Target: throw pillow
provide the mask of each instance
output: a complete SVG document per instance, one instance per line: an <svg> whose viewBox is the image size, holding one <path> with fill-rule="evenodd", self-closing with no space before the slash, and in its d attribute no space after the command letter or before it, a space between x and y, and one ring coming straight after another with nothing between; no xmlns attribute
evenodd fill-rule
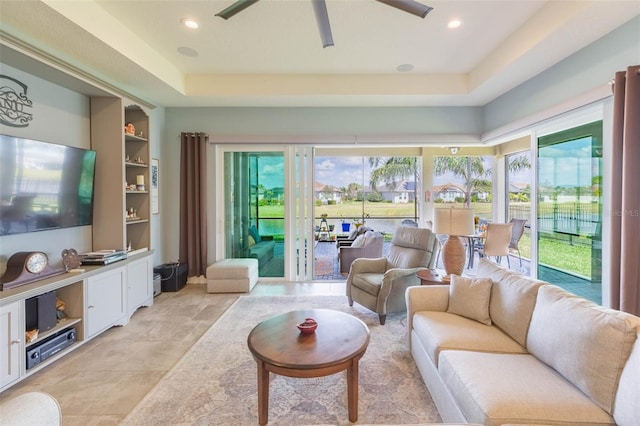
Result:
<svg viewBox="0 0 640 426"><path fill-rule="evenodd" d="M359 248L364 246L365 242L365 237L364 235L360 235L352 242L351 247L354 247Z"/></svg>
<svg viewBox="0 0 640 426"><path fill-rule="evenodd" d="M456 314L482 323L486 325L491 325L491 320L489 314L489 306L492 284L491 278L477 278L473 279L452 274L450 287L449 304L447 312Z"/></svg>
<svg viewBox="0 0 640 426"><path fill-rule="evenodd" d="M254 240L256 243L261 241L261 238L255 225L251 225L248 230L249 234Z"/></svg>
<svg viewBox="0 0 640 426"><path fill-rule="evenodd" d="M256 243L253 237L252 236L248 236L248 246L250 247L256 244Z"/></svg>

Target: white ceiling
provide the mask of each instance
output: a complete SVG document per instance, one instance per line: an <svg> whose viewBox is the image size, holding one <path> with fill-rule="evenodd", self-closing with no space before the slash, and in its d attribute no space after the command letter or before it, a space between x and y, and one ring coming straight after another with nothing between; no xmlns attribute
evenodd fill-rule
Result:
<svg viewBox="0 0 640 426"><path fill-rule="evenodd" d="M154 104L169 106L462 106L483 105L574 53L640 14L640 0L563 1L551 0L419 0L435 9L423 19L373 0L326 0L335 46L323 49L310 0L262 0L226 21L214 15L234 2L230 0L195 1L191 0L84 0L2 1L0 5L1 34L5 44L34 48L87 74ZM195 18L201 24L198 30L190 30L180 24L180 19ZM453 18L462 19L463 25L455 30L447 29L447 22ZM402 64L413 64L413 71L402 73L395 69ZM198 56L186 56L177 51L181 48L191 49Z"/></svg>

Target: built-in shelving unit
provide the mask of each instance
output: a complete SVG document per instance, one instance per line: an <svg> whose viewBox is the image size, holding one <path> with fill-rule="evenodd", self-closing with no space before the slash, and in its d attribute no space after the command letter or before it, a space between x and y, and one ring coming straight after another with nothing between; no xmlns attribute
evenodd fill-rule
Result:
<svg viewBox="0 0 640 426"><path fill-rule="evenodd" d="M97 152L94 222L102 225L93 227L93 249L125 249L138 250L150 247L150 194L149 189L150 179L149 166L150 162L149 145L149 115L141 106L128 104L122 98L94 97L91 101L91 130L92 146Z"/></svg>

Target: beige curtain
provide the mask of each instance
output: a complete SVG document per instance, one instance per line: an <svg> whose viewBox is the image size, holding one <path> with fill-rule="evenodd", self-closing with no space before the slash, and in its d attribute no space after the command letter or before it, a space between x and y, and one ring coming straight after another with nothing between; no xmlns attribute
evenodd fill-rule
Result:
<svg viewBox="0 0 640 426"><path fill-rule="evenodd" d="M614 95L612 165L612 194L611 219L612 227L610 260L611 266L610 285L611 307L640 316L640 185L640 64L616 73L613 89Z"/></svg>
<svg viewBox="0 0 640 426"><path fill-rule="evenodd" d="M188 277L205 275L207 264L207 223L206 218L207 214L206 201L207 197L206 174L206 147L209 139L208 135L201 133L183 133L181 135L180 200L180 230L179 251L180 261L188 263Z"/></svg>

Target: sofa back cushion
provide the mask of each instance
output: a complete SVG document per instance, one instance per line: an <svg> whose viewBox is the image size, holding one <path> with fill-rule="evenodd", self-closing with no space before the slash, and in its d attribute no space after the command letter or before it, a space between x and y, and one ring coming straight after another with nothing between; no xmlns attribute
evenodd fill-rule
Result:
<svg viewBox="0 0 640 426"><path fill-rule="evenodd" d="M489 307L489 313L492 323L501 329L522 346L526 348L527 335L537 296L538 288L545 283L504 268L484 258L479 261L476 278L491 278L493 282Z"/></svg>
<svg viewBox="0 0 640 426"><path fill-rule="evenodd" d="M616 424L624 426L638 424L640 408L640 331L639 329L635 344L622 372L618 388L616 395L613 414Z"/></svg>
<svg viewBox="0 0 640 426"><path fill-rule="evenodd" d="M582 391L607 413L612 414L614 402L620 376L636 339L637 331L640 327L640 318L620 311L604 308L553 285L540 286L529 330L527 348L530 353L553 368Z"/></svg>

